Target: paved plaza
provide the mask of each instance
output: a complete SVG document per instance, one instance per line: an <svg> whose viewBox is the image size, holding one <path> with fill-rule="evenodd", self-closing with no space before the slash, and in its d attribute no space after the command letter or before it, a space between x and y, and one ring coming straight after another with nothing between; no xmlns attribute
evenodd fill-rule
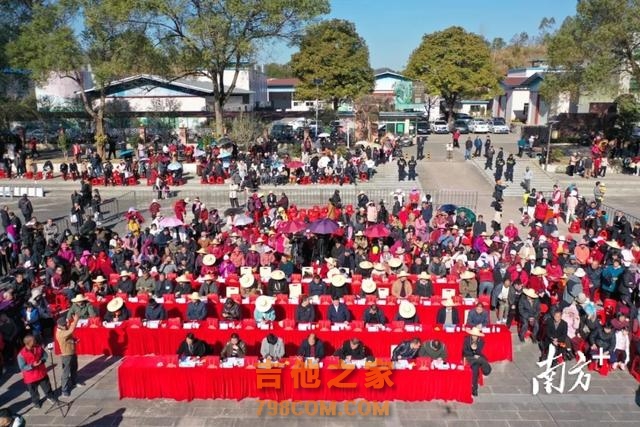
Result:
<svg viewBox="0 0 640 427"><path fill-rule="evenodd" d="M258 402L252 399L240 402L215 400L184 402L162 400L144 401L118 398L117 371L119 358L81 357L80 377L86 382L86 387L73 390L66 418L58 408L47 412L48 403L41 409L33 408L17 370L11 370L0 378L0 407L8 406L24 415L29 426L223 426L282 427L311 425L324 426L461 426L520 427L624 425L637 425L640 418L640 408L633 402L638 384L627 372L615 372L605 377L593 372L589 392L579 388L568 394L567 389L573 385L572 378L567 377L565 395L560 393L532 395L532 378L542 372L536 364L539 354L537 347L529 343L521 344L514 333L514 362L493 363L493 373L487 378L474 403L470 405L438 401L418 403L391 402L389 416L384 418L309 418L257 416ZM425 150L432 159L419 162L419 188L431 191L439 189L478 191L477 211L489 219L494 215L490 206L492 188L480 169L471 162L465 162L461 152L456 152L452 161L446 161L445 145L450 136L431 136ZM70 193L80 184L56 180L43 182L48 195L43 199L34 200L35 216L39 218L68 215ZM639 177L611 175L606 202L638 216L640 209L630 201L640 196L640 188L635 182ZM381 176L363 188L391 190L396 187L410 189L414 183L396 183L395 166L390 165L381 169ZM518 219L521 197L507 197L503 220ZM516 136L491 136L497 147L504 146L506 151L515 151ZM202 187L196 180L191 180L182 191L227 191L226 186L219 188ZM133 188L101 188L104 197L114 197ZM577 183L588 194L594 182L585 180ZM289 185L283 191L317 191L312 188L301 190ZM565 182L562 176L550 175L550 179ZM141 197L138 208L147 208ZM621 196L616 195L616 184L620 187ZM58 366L56 376L59 381L61 371ZM7 201L9 205L15 208L15 201ZM134 190L149 191L146 186ZM406 151L414 154L415 147ZM289 198L295 204L295 196ZM170 209L171 202L164 205Z"/></svg>

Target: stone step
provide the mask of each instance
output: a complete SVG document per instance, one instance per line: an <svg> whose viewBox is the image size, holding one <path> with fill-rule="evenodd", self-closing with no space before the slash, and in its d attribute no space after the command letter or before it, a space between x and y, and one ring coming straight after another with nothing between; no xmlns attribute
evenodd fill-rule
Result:
<svg viewBox="0 0 640 427"><path fill-rule="evenodd" d="M508 187L504 191L505 197L522 195L523 191L521 184L527 166L533 171L533 178L531 182L531 187L539 191L547 192L552 191L555 180L541 169L537 161L522 159L518 159L514 171L513 183L507 183ZM485 170L484 165L485 163L484 158L473 158L471 161L480 172L492 188L495 184L495 180L494 171L489 169Z"/></svg>

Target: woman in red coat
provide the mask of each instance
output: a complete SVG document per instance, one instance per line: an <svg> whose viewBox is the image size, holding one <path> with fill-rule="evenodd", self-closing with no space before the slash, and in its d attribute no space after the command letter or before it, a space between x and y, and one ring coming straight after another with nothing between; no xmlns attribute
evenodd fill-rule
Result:
<svg viewBox="0 0 640 427"><path fill-rule="evenodd" d="M152 219L155 219L161 208L161 206L156 199L153 199L152 202L149 207L149 211Z"/></svg>
<svg viewBox="0 0 640 427"><path fill-rule="evenodd" d="M184 216L186 212L186 208L187 202L185 199L181 199L177 201L176 201L174 205L174 213L176 218L184 222Z"/></svg>
<svg viewBox="0 0 640 427"><path fill-rule="evenodd" d="M534 217L536 221L544 223L549 209L549 207L544 198L538 204L537 202L534 212Z"/></svg>

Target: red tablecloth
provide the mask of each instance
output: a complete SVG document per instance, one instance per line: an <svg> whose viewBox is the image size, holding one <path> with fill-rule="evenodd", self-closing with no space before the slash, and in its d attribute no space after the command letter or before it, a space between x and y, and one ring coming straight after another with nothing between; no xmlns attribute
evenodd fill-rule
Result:
<svg viewBox="0 0 640 427"><path fill-rule="evenodd" d="M153 354L158 355L166 355L175 354L179 345L188 332L192 332L199 338L212 345L215 354L219 354L232 332L237 332L248 347L249 354L258 356L261 341L270 331L283 338L287 355L295 355L300 344L311 332L305 331L276 329L269 331L256 329L246 330L227 330L211 329L203 325L197 330L161 328L155 329L121 326L114 329L82 327L76 329L75 335L79 340L77 347L78 354L89 355L99 355L103 354L132 356ZM325 342L325 354L330 355L345 341L353 337L359 337L373 355L379 357L390 357L391 346L416 336L423 340L437 338L444 342L447 348L450 361L454 363L461 361L463 340L466 335L465 331L455 332L447 332L424 326L421 332L403 332L383 331L379 332L359 331L315 331L316 335ZM485 334L485 354L490 361L512 360L512 342L510 332L503 326L497 326L498 332Z"/></svg>
<svg viewBox="0 0 640 427"><path fill-rule="evenodd" d="M206 367L182 368L157 367L162 358L156 357L126 357L118 369L118 375L120 398L142 398L146 399L167 398L178 400L207 399L215 398L239 400L246 398L255 398L275 400L295 400L342 401L362 398L369 401L414 401L445 400L471 403L471 372L469 368L443 371L433 370L393 370L390 379L395 385L376 390L364 387L366 369L358 369L351 373L343 382L352 382L357 384L357 388L328 388L327 382L341 373L341 370L320 369L320 387L313 389L294 388L290 368L282 369L280 388L257 388L257 370L240 368L222 369L210 369Z"/></svg>

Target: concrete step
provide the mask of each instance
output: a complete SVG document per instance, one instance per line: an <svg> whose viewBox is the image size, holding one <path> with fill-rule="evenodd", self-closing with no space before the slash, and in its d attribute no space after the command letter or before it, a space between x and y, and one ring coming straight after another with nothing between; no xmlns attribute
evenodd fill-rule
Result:
<svg viewBox="0 0 640 427"><path fill-rule="evenodd" d="M531 187L539 191L548 192L552 191L555 180L541 169L537 161L525 159L518 159L514 171L513 183L507 183L508 187L503 192L505 197L522 195L523 190L520 184L522 182L526 167L529 167L533 173L533 178L531 182ZM484 158L473 158L471 161L482 174L492 188L495 184L494 170L484 169L485 162Z"/></svg>

